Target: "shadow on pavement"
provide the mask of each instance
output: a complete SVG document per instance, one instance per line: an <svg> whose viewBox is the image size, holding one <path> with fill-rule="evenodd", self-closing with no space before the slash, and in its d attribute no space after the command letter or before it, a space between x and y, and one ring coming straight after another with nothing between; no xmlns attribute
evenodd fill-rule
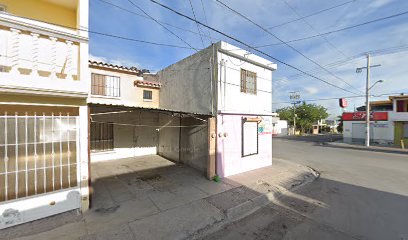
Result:
<svg viewBox="0 0 408 240"><path fill-rule="evenodd" d="M315 182L293 192L287 192L272 203L247 217L203 238L208 240L213 239L229 240L242 239L266 240L271 239L302 239L306 240L321 239L347 240L364 239L380 240L385 239L408 239L408 223L407 219L408 213L407 196L359 186L319 177Z"/></svg>

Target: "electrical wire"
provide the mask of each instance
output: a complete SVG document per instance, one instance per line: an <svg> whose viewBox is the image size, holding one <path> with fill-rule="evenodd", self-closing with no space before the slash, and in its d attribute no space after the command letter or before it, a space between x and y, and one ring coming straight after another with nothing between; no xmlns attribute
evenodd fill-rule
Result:
<svg viewBox="0 0 408 240"><path fill-rule="evenodd" d="M401 16L407 14L408 14L408 11L404 11L404 12L376 19L358 24L350 26L345 27L338 29L322 33L310 36L297 39L289 40L285 42L288 43L289 43L301 41L318 37L331 34L334 33L343 31L366 25L373 23L390 19ZM262 48L270 46L281 45L285 44L283 43L272 43L274 44L269 44L257 46L254 48Z"/></svg>
<svg viewBox="0 0 408 240"><path fill-rule="evenodd" d="M65 28L77 31L85 32L108 37L124 40L142 43L159 46L171 47L175 48L188 49L195 49L188 47L170 44L154 42L138 39L107 33L80 28L76 28L64 25L54 23L50 23L48 22L35 19L26 17L18 16L20 18L39 22L47 24L51 24L56 26ZM1 14L9 15L10 16L15 16L9 13L3 12L2 12Z"/></svg>
<svg viewBox="0 0 408 240"><path fill-rule="evenodd" d="M203 2L203 0L200 0L204 16L205 23L208 25L207 15L206 12ZM211 33L209 29L207 29L208 31L208 33L210 37L209 40L210 38L210 43L213 44L211 36Z"/></svg>
<svg viewBox="0 0 408 240"><path fill-rule="evenodd" d="M201 44L202 42L203 48L205 48L204 42L202 37L201 35L201 31L199 26L200 25L196 23L196 25L197 29L200 34ZM193 12L194 19L197 19L195 13L191 0L188 0L191 8L192 14Z"/></svg>
<svg viewBox="0 0 408 240"><path fill-rule="evenodd" d="M282 26L295 22L300 20L314 16L330 10L346 5L356 1L358 0L351 0L328 8L324 9L318 11L293 20L286 22L270 27L268 28L271 29Z"/></svg>
<svg viewBox="0 0 408 240"><path fill-rule="evenodd" d="M214 0L219 3L226 8L239 16L250 22L262 30L275 38L302 56L306 59L323 69L326 72L332 76L340 80L351 87L361 92L361 91L357 89L353 86L344 80L340 78L330 71L322 66L321 64L310 58L300 51L294 47L287 43L277 36L264 27L257 23L252 20L236 10L227 5L221 1L219 0ZM358 94L358 93L347 90L347 91L352 93L354 94Z"/></svg>
<svg viewBox="0 0 408 240"><path fill-rule="evenodd" d="M363 95L353 95L355 96L337 97L326 98L312 99L306 99L301 101L307 102L324 101L333 100L337 100L341 98L351 99L352 98L364 98L367 96ZM371 97L377 97L375 98L386 96L392 96L402 94L408 94L408 93L401 92L399 93L385 93L381 94L371 95ZM285 101L281 102L272 102L272 104L279 104L292 103L292 101Z"/></svg>
<svg viewBox="0 0 408 240"><path fill-rule="evenodd" d="M188 16L169 7L155 0L149 0L152 2L176 14L192 21L195 21L201 25L213 31L230 39L247 47L252 50L270 58L284 65L303 73L308 76L315 78L315 79L325 83L334 87L350 93L354 93L344 88L338 86L311 74L305 71L301 70L301 69L274 57L269 54L257 49L254 47L242 41L223 32L205 24L197 20L195 20Z"/></svg>
<svg viewBox="0 0 408 240"><path fill-rule="evenodd" d="M142 12L152 20L154 21L161 26L170 33L174 36L180 40L188 46L193 49L197 52L199 51L182 38L172 31L165 26L156 19L154 18L145 11L131 0L128 0L129 4L130 2L131 4Z"/></svg>
<svg viewBox="0 0 408 240"><path fill-rule="evenodd" d="M109 5L110 5L121 10L132 14L137 16L151 20L150 18L142 14L132 11L120 6L110 2L103 0L96 0ZM165 22L157 20L161 23L168 26L175 28L179 30L185 31L193 34L200 35L207 38L212 42L213 37L212 39L211 35L206 35L202 33L198 33L188 29L179 27ZM218 42L218 39L214 39L217 40Z"/></svg>
<svg viewBox="0 0 408 240"><path fill-rule="evenodd" d="M348 56L336 46L329 41L325 36L321 36L321 37L325 42L342 55L347 58ZM301 16L293 6L289 4L286 0L280 0L286 4L288 8L290 8L298 17L302 17ZM305 24L309 26L309 28L313 30L315 33L320 34L320 32L311 24L305 19L302 19L302 20Z"/></svg>

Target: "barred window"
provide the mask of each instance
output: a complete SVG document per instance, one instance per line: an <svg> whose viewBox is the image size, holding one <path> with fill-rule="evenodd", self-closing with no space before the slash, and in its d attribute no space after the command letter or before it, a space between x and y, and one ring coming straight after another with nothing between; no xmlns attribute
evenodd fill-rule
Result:
<svg viewBox="0 0 408 240"><path fill-rule="evenodd" d="M241 69L241 92L257 95L257 77L255 72L252 72L247 70Z"/></svg>
<svg viewBox="0 0 408 240"><path fill-rule="evenodd" d="M148 90L143 90L143 99L148 101L152 101L152 91Z"/></svg>
<svg viewBox="0 0 408 240"><path fill-rule="evenodd" d="M111 123L107 123L91 122L91 132L90 130L91 138L91 151L94 152L109 151L114 149L114 141L113 128L113 124Z"/></svg>
<svg viewBox="0 0 408 240"><path fill-rule="evenodd" d="M115 97L119 97L120 95L120 78L118 77L92 73L91 78L91 94L93 95L97 95Z"/></svg>

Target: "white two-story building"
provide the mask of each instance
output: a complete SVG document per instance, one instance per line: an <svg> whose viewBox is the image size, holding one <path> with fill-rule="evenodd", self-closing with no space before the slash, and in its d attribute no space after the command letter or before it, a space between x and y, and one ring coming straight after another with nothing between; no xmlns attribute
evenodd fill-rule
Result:
<svg viewBox="0 0 408 240"><path fill-rule="evenodd" d="M390 96L389 100L381 101L376 101L370 102L371 119L370 128L370 141L373 143L384 144L408 147L408 95L397 95L395 96ZM360 107L357 112L343 113L342 119L343 123L343 137L344 141L349 143L354 142L364 142L365 138L365 116L365 107Z"/></svg>
<svg viewBox="0 0 408 240"><path fill-rule="evenodd" d="M26 0L22 1L10 0L0 0L0 229L55 214L75 209L87 210L88 202L88 109L86 100L89 88L88 61L88 0Z"/></svg>
<svg viewBox="0 0 408 240"><path fill-rule="evenodd" d="M219 42L164 69L157 73L159 82L164 86L160 92L160 106L164 108L179 110L192 113L213 116L208 119L208 144L208 154L207 170L210 176L215 174L224 177L267 166L272 165L272 72L277 68L276 64L225 42ZM163 147L172 148L172 141L163 142Z"/></svg>

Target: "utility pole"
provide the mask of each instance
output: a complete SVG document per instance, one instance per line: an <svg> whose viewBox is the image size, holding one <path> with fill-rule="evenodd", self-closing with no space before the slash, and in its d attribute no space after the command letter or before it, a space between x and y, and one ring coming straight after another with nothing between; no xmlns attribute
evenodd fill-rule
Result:
<svg viewBox="0 0 408 240"><path fill-rule="evenodd" d="M288 92L291 94L290 97L291 100L293 105L293 110L294 114L293 118L294 124L294 133L292 134L296 135L296 104L300 98L300 96L298 92L297 91Z"/></svg>
<svg viewBox="0 0 408 240"><path fill-rule="evenodd" d="M370 68L374 67L378 67L381 66L380 64L376 65L370 65L370 54L367 54L367 63L366 67L357 68L356 71L358 73L362 72L362 69L366 69L367 73L366 74L366 103L365 101L366 109L366 135L365 144L368 148L370 145L370 107L369 96L370 96L369 92L372 87L378 82L382 82L382 80L378 81L373 85L370 88Z"/></svg>

